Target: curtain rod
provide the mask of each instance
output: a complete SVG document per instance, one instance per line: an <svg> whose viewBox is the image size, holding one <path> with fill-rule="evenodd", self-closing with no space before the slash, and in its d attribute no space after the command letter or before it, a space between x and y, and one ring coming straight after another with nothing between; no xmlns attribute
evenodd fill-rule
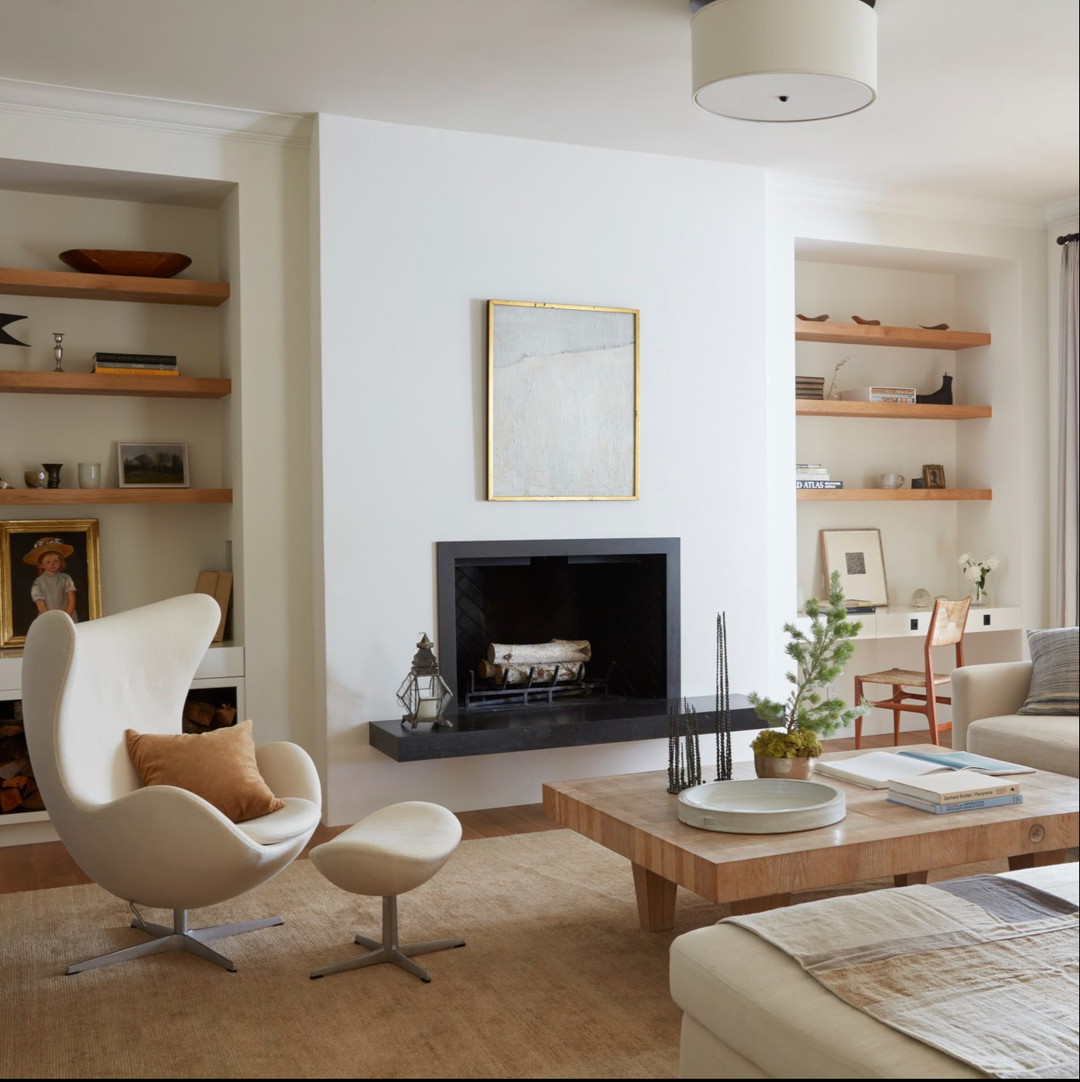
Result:
<svg viewBox="0 0 1080 1082"><path fill-rule="evenodd" d="M1071 242L1076 242L1080 236L1078 233L1072 233L1057 237L1057 244L1062 245Z"/></svg>

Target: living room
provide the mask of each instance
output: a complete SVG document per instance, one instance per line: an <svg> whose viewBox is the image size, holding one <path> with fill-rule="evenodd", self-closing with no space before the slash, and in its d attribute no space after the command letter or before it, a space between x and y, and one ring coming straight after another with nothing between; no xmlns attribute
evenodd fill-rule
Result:
<svg viewBox="0 0 1080 1082"><path fill-rule="evenodd" d="M227 672L261 741L293 740L311 751L323 781L323 823L338 828L396 800L431 800L457 812L538 803L543 782L664 768L668 744L658 739L399 763L369 745L368 723L401 715L395 696L422 632L437 638L436 544L445 541L675 537L681 540L681 694L711 695L715 683L715 615L727 613L732 690L781 691L785 666L782 626L822 584L818 529L873 525L883 529L890 593L903 604L917 587L956 597L967 592L957 561L963 551L998 555L993 597L1016 614L1008 629L968 637L970 662L1020 659L1024 629L1052 623L1050 417L1059 235L1077 231L1076 184L1042 203L936 191L932 167L920 187L860 184L842 176L614 146L473 131L323 111L314 117L295 104L261 110L228 99L204 106L196 89L134 95L106 79L83 90L75 77L3 67L0 266L59 271L58 252L74 247L176 250L194 257L183 277L230 283L231 299L215 311L8 296L4 310L26 314L28 350L4 345L2 368L52 369L52 332L66 331L66 368L86 372L95 349L176 352L187 376L231 378L234 392L217 404L27 395L6 398L0 476L19 485L27 464L64 460L67 487L87 457L111 467L115 439L186 439L196 488L231 488L229 505L3 507L4 518L99 518L103 612L111 613L190 590L200 569L234 572L228 642L242 650L242 668ZM640 497L634 501L498 502L486 500L486 303L493 299L626 307L640 311ZM887 469L911 475L925 462L941 463L961 487L993 488L993 500L919 505L795 503L790 479L802 437L792 409L792 378L808 364L827 377L849 349L794 341L795 312L849 322L852 313L905 327L940 323L993 336L977 353L885 362L883 373L933 390L945 370L956 375L957 401L993 405L993 419L914 431L822 436L854 488ZM919 653L911 640L860 641L861 665L906 664ZM51 839L48 821L0 827L3 845ZM844 366L853 387L874 380L875 357ZM866 722L884 734L888 718Z"/></svg>

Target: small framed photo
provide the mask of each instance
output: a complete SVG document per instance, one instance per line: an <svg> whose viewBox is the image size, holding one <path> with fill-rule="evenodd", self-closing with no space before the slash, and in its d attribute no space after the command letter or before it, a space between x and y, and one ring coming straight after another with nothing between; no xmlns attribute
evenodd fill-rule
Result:
<svg viewBox="0 0 1080 1082"><path fill-rule="evenodd" d="M22 647L31 622L40 614L51 609L65 610L77 623L102 616L98 519L49 519L45 520L11 520L0 522L0 648Z"/></svg>
<svg viewBox="0 0 1080 1082"><path fill-rule="evenodd" d="M946 484L944 467L939 464L925 464L922 468L923 487L929 489L942 489L946 488Z"/></svg>
<svg viewBox="0 0 1080 1082"><path fill-rule="evenodd" d="M851 604L861 602L874 605L888 605L888 599L881 534L878 528L821 530L820 534L825 581L826 597L832 572L838 570L845 601Z"/></svg>
<svg viewBox="0 0 1080 1082"><path fill-rule="evenodd" d="M118 442L118 483L120 488L189 488L188 443L173 442Z"/></svg>

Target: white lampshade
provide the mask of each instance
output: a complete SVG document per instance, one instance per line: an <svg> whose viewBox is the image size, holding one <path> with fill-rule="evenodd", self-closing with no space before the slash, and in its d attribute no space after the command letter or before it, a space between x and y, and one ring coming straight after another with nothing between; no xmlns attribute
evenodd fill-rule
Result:
<svg viewBox="0 0 1080 1082"><path fill-rule="evenodd" d="M843 115L863 109L875 100L877 72L877 16L868 0L713 0L693 14L691 25L694 102L707 111L732 118L765 122L807 121Z"/></svg>

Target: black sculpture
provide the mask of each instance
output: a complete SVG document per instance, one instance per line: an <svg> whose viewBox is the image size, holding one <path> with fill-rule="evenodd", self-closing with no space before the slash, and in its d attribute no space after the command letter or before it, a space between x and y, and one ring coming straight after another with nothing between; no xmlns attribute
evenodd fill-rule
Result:
<svg viewBox="0 0 1080 1082"><path fill-rule="evenodd" d="M22 342L13 337L4 330L7 325L18 320L28 318L24 315L6 314L0 313L0 344L7 344L28 347L28 343Z"/></svg>
<svg viewBox="0 0 1080 1082"><path fill-rule="evenodd" d="M916 403L952 405L953 401L952 385L953 377L945 373L941 387L938 390L928 394L916 394Z"/></svg>

